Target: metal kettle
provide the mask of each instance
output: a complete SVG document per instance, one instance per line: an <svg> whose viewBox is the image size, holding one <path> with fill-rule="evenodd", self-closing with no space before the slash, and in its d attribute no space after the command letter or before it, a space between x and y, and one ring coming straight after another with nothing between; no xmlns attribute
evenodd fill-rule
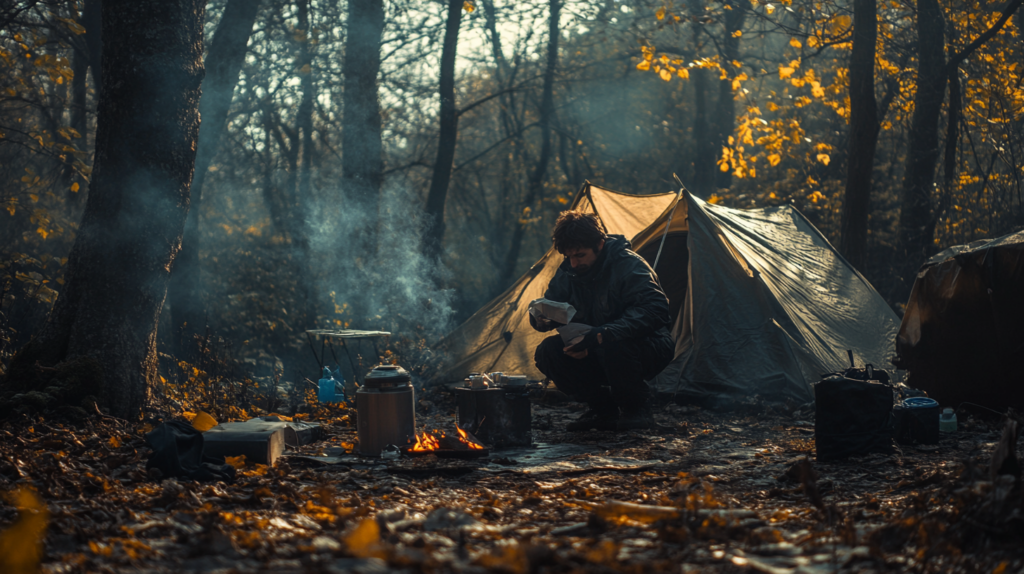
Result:
<svg viewBox="0 0 1024 574"><path fill-rule="evenodd" d="M378 365L365 376L363 385L356 391L357 432L359 441L358 452L366 456L378 457L387 445L395 445L401 448L410 444L415 432L415 394L408 371L398 365Z"/></svg>

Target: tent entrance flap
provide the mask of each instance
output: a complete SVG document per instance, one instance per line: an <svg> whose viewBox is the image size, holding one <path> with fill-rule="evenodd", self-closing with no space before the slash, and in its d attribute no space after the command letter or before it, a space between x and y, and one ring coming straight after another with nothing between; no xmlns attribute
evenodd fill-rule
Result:
<svg viewBox="0 0 1024 574"><path fill-rule="evenodd" d="M678 317L679 311L685 299L688 282L689 253L687 245L687 232L670 232L665 238L665 242L657 272L661 285L669 299L671 317ZM642 257L653 267L654 261L657 256L660 241L651 241L637 249L637 253Z"/></svg>

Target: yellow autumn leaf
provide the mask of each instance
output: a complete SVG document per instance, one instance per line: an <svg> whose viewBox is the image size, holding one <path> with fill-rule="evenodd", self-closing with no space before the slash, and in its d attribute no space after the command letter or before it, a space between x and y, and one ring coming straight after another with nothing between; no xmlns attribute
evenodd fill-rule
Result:
<svg viewBox="0 0 1024 574"><path fill-rule="evenodd" d="M218 425L218 422L210 415L204 411L200 411L192 421L193 427L201 432L205 432Z"/></svg>
<svg viewBox="0 0 1024 574"><path fill-rule="evenodd" d="M840 32L852 27L852 20L851 16L847 15L840 15L835 17L832 23L833 33L837 34Z"/></svg>
<svg viewBox="0 0 1024 574"><path fill-rule="evenodd" d="M380 531L376 519L372 518L366 518L361 521L352 532L342 538L351 553L357 557L361 558L382 557L384 553L380 543Z"/></svg>
<svg viewBox="0 0 1024 574"><path fill-rule="evenodd" d="M824 153L821 153L817 155L817 160L827 166L828 165L830 161L830 157L829 155Z"/></svg>
<svg viewBox="0 0 1024 574"><path fill-rule="evenodd" d="M767 4L766 6L766 10L767 14L772 15L775 10L775 8L773 4Z"/></svg>
<svg viewBox="0 0 1024 574"><path fill-rule="evenodd" d="M794 72L794 68L789 67L780 65L779 68L779 75L780 79L786 79L792 76Z"/></svg>
<svg viewBox="0 0 1024 574"><path fill-rule="evenodd" d="M661 69L659 73L659 74L661 78L665 81L670 81L672 77L672 75L668 69Z"/></svg>
<svg viewBox="0 0 1024 574"><path fill-rule="evenodd" d="M8 502L18 510L18 518L14 524L0 533L0 572L7 574L36 574L43 549L42 544L46 532L49 514L46 506L32 490L21 488L7 495Z"/></svg>
<svg viewBox="0 0 1024 574"><path fill-rule="evenodd" d="M266 465L262 464L256 464L252 467L247 467L243 470L244 469L239 469L242 476L251 477L257 477L266 475L270 467Z"/></svg>
<svg viewBox="0 0 1024 574"><path fill-rule="evenodd" d="M799 49L802 47L802 43L796 38L791 38L790 42L788 43L794 48Z"/></svg>
<svg viewBox="0 0 1024 574"><path fill-rule="evenodd" d="M475 5L470 1L464 1L463 5L463 9L467 12L473 12L475 9Z"/></svg>
<svg viewBox="0 0 1024 574"><path fill-rule="evenodd" d="M723 198L714 193L713 192L711 196L707 201L707 203L713 204L717 204L721 202Z"/></svg>
<svg viewBox="0 0 1024 574"><path fill-rule="evenodd" d="M71 185L70 190L73 192L78 192L80 188L80 184L76 182Z"/></svg>
<svg viewBox="0 0 1024 574"><path fill-rule="evenodd" d="M246 455L240 455L235 457L227 456L225 458L226 463L232 466L237 469L241 469L245 467Z"/></svg>
<svg viewBox="0 0 1024 574"><path fill-rule="evenodd" d="M677 70L677 74L680 78L687 79L689 78L689 74L687 69L685 68L681 68Z"/></svg>
<svg viewBox="0 0 1024 574"><path fill-rule="evenodd" d="M644 60L637 65L637 69L643 71L649 70L651 65L650 61Z"/></svg>
<svg viewBox="0 0 1024 574"><path fill-rule="evenodd" d="M781 154L769 154L767 158L771 166L775 166L779 164L781 160Z"/></svg>
<svg viewBox="0 0 1024 574"><path fill-rule="evenodd" d="M807 43L808 47L813 48L817 47L820 43L819 38L816 36L809 36L807 39Z"/></svg>
<svg viewBox="0 0 1024 574"><path fill-rule="evenodd" d="M742 30L736 30L732 35L732 37L737 38L741 37L742 35Z"/></svg>
<svg viewBox="0 0 1024 574"><path fill-rule="evenodd" d="M662 7L657 10L655 14L656 18L660 21L660 20L664 19L666 12L665 8L663 7Z"/></svg>
<svg viewBox="0 0 1024 574"><path fill-rule="evenodd" d="M121 444L121 442L119 438L115 436L111 436L108 442L109 445L113 448L120 448Z"/></svg>

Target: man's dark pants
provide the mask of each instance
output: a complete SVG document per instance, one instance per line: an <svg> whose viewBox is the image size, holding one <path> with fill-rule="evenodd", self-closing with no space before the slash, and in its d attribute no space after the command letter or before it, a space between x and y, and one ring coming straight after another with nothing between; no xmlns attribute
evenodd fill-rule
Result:
<svg viewBox="0 0 1024 574"><path fill-rule="evenodd" d="M535 351L535 359L538 369L554 382L557 388L574 399L586 402L593 409L614 414L619 407L625 411L634 411L643 407L649 398L650 390L646 382L663 370L673 358L674 344L670 336L653 336L605 343L589 350L588 355L582 359L573 358L563 352L565 346L560 335L545 338Z"/></svg>

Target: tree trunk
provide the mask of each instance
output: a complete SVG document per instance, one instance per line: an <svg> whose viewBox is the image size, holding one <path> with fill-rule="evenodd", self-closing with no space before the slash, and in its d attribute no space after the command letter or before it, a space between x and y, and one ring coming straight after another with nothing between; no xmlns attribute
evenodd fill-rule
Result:
<svg viewBox="0 0 1024 574"><path fill-rule="evenodd" d="M72 97L70 127L76 131L80 137L68 143L83 152L87 149L88 117L87 113L88 99L88 71L92 69L96 95L100 93L102 44L101 40L101 0L85 0L79 23L84 27L86 31L80 44L76 43L73 52L73 76L71 89ZM63 177L65 188L69 190L72 203L81 206L86 196L86 182L76 180L73 165L75 157L69 154L66 160ZM79 183L79 191L70 193L70 188L73 183Z"/></svg>
<svg viewBox="0 0 1024 574"><path fill-rule="evenodd" d="M139 415L156 376L156 327L165 296L170 267L179 248L187 209L200 120L198 109L202 71L204 0L105 0L102 15L104 29L118 31L104 36L104 88L100 96L93 181L83 217L67 265L64 288L39 336L21 349L12 363L4 390L38 387L36 363L49 367L76 357L87 357L102 369L101 388L89 389L114 416L133 419Z"/></svg>
<svg viewBox="0 0 1024 574"><path fill-rule="evenodd" d="M493 266L500 270L508 255L507 249L504 253L498 253L497 246L504 245L507 236L510 245L514 240L512 236L519 225L519 216L509 217L513 205L517 206L521 205L520 182L515 174L517 166L524 165L530 162L524 156L528 153L520 120L516 113L517 106L510 81L516 74L505 57L497 22L497 13L493 0L483 0L482 5L485 18L485 26L489 34L492 54L495 64L494 70L496 90L510 90L498 96L499 106L498 122L502 130L501 136L509 142L511 153L501 155L501 176L499 182L498 204L495 210L497 217L489 226L492 244L496 247L490 250L489 255ZM491 286L495 296L503 290L507 279L499 277ZM481 188L482 194L487 192Z"/></svg>
<svg viewBox="0 0 1024 574"><path fill-rule="evenodd" d="M727 78L719 81L719 97L716 105L715 122L715 130L716 144L713 148L717 153L727 141L728 137L733 134L735 126L735 98L731 79ZM726 4L732 9L725 11L725 35L722 42L723 46L723 65L733 69L731 63L738 59L740 38L733 35L737 30L741 30L746 16L746 11L743 2L731 2ZM730 188L732 180L732 172L716 170L716 188Z"/></svg>
<svg viewBox="0 0 1024 574"><path fill-rule="evenodd" d="M313 80L311 41L311 29L309 17L310 0L298 0L297 7L299 28L302 32L299 55L299 63L301 98L297 114L297 128L301 135L301 152L298 176L297 202L298 224L295 228L297 258L297 276L307 280L300 280L302 302L300 324L314 325L316 320L316 292L311 280L310 267L310 238L306 222L313 199L312 182L314 149L312 136L313 130L313 107L315 96L315 88Z"/></svg>
<svg viewBox="0 0 1024 574"><path fill-rule="evenodd" d="M227 116L260 2L256 0L230 0L226 6L220 23L212 39L205 63L207 72L203 85L203 95L200 101L200 113L204 121L200 131L189 210L184 231L181 250L176 258L168 290L168 299L171 309L173 355L184 358L190 351L193 338L205 328L205 310L199 253L200 245L200 227L199 222L204 182L226 128Z"/></svg>
<svg viewBox="0 0 1024 574"><path fill-rule="evenodd" d="M445 228L444 214L447 193L453 167L457 135L457 112L455 102L455 65L458 36L463 6L462 0L449 0L448 13L440 66L440 79L439 83L440 109L439 119L440 123L438 150L431 182L426 202L425 213L426 217L423 246L424 253L431 261L440 258Z"/></svg>
<svg viewBox="0 0 1024 574"><path fill-rule="evenodd" d="M903 185L903 192L899 222L901 251L899 256L906 263L901 273L904 285L903 295L908 294L917 268L931 252L934 227L932 208L932 194L936 162L938 157L938 124L945 92L947 77L944 50L944 20L937 0L918 0L918 16L917 23L919 64L913 114L908 139L908 156Z"/></svg>
<svg viewBox="0 0 1024 574"><path fill-rule="evenodd" d="M695 107L695 113L693 135L693 141L695 145L694 162L694 175L693 190L698 197L707 199L713 191L715 183L716 155L721 152L722 146L715 147L708 120L706 97L708 81L708 70L703 68L694 68L690 73L694 89Z"/></svg>
<svg viewBox="0 0 1024 574"><path fill-rule="evenodd" d="M553 87L558 60L559 25L561 4L560 0L549 0L549 37L546 66L543 82L539 124L541 135L541 151L528 180L527 193L523 203L525 207L533 207L540 197L546 172L552 153L552 119L554 115ZM527 224L518 221L520 215L516 213L511 243L499 273L497 288L510 284L514 277Z"/></svg>
<svg viewBox="0 0 1024 574"><path fill-rule="evenodd" d="M382 123L378 91L378 79L380 68L380 47L384 24L383 0L350 0L348 6L348 34L345 45L342 132L342 187L350 204L349 210L360 220L359 230L354 235L361 244L351 246L354 256L368 257L376 252L380 194L383 181L382 134Z"/></svg>
<svg viewBox="0 0 1024 574"><path fill-rule="evenodd" d="M863 270L866 262L867 230L874 159L880 124L875 93L875 77L874 68L877 21L875 0L854 0L854 21L853 44L849 70L850 118L850 130L848 144L848 173L841 222L840 251L854 268Z"/></svg>
<svg viewBox="0 0 1024 574"><path fill-rule="evenodd" d="M89 66L92 72L95 91L98 97L102 90L102 56L103 52L102 19L103 0L85 0L82 15L82 25L86 28L85 37L86 49L88 54Z"/></svg>
<svg viewBox="0 0 1024 574"><path fill-rule="evenodd" d="M82 151L86 148L87 114L87 77L89 64L88 55L84 50L74 49L73 54L73 60L72 64L73 74L71 85L70 126L80 137L71 139L65 143ZM62 175L62 185L69 194L70 201L76 206L80 206L86 194L80 182L80 189L71 192L71 184L78 183L74 168L75 154L66 153Z"/></svg>

